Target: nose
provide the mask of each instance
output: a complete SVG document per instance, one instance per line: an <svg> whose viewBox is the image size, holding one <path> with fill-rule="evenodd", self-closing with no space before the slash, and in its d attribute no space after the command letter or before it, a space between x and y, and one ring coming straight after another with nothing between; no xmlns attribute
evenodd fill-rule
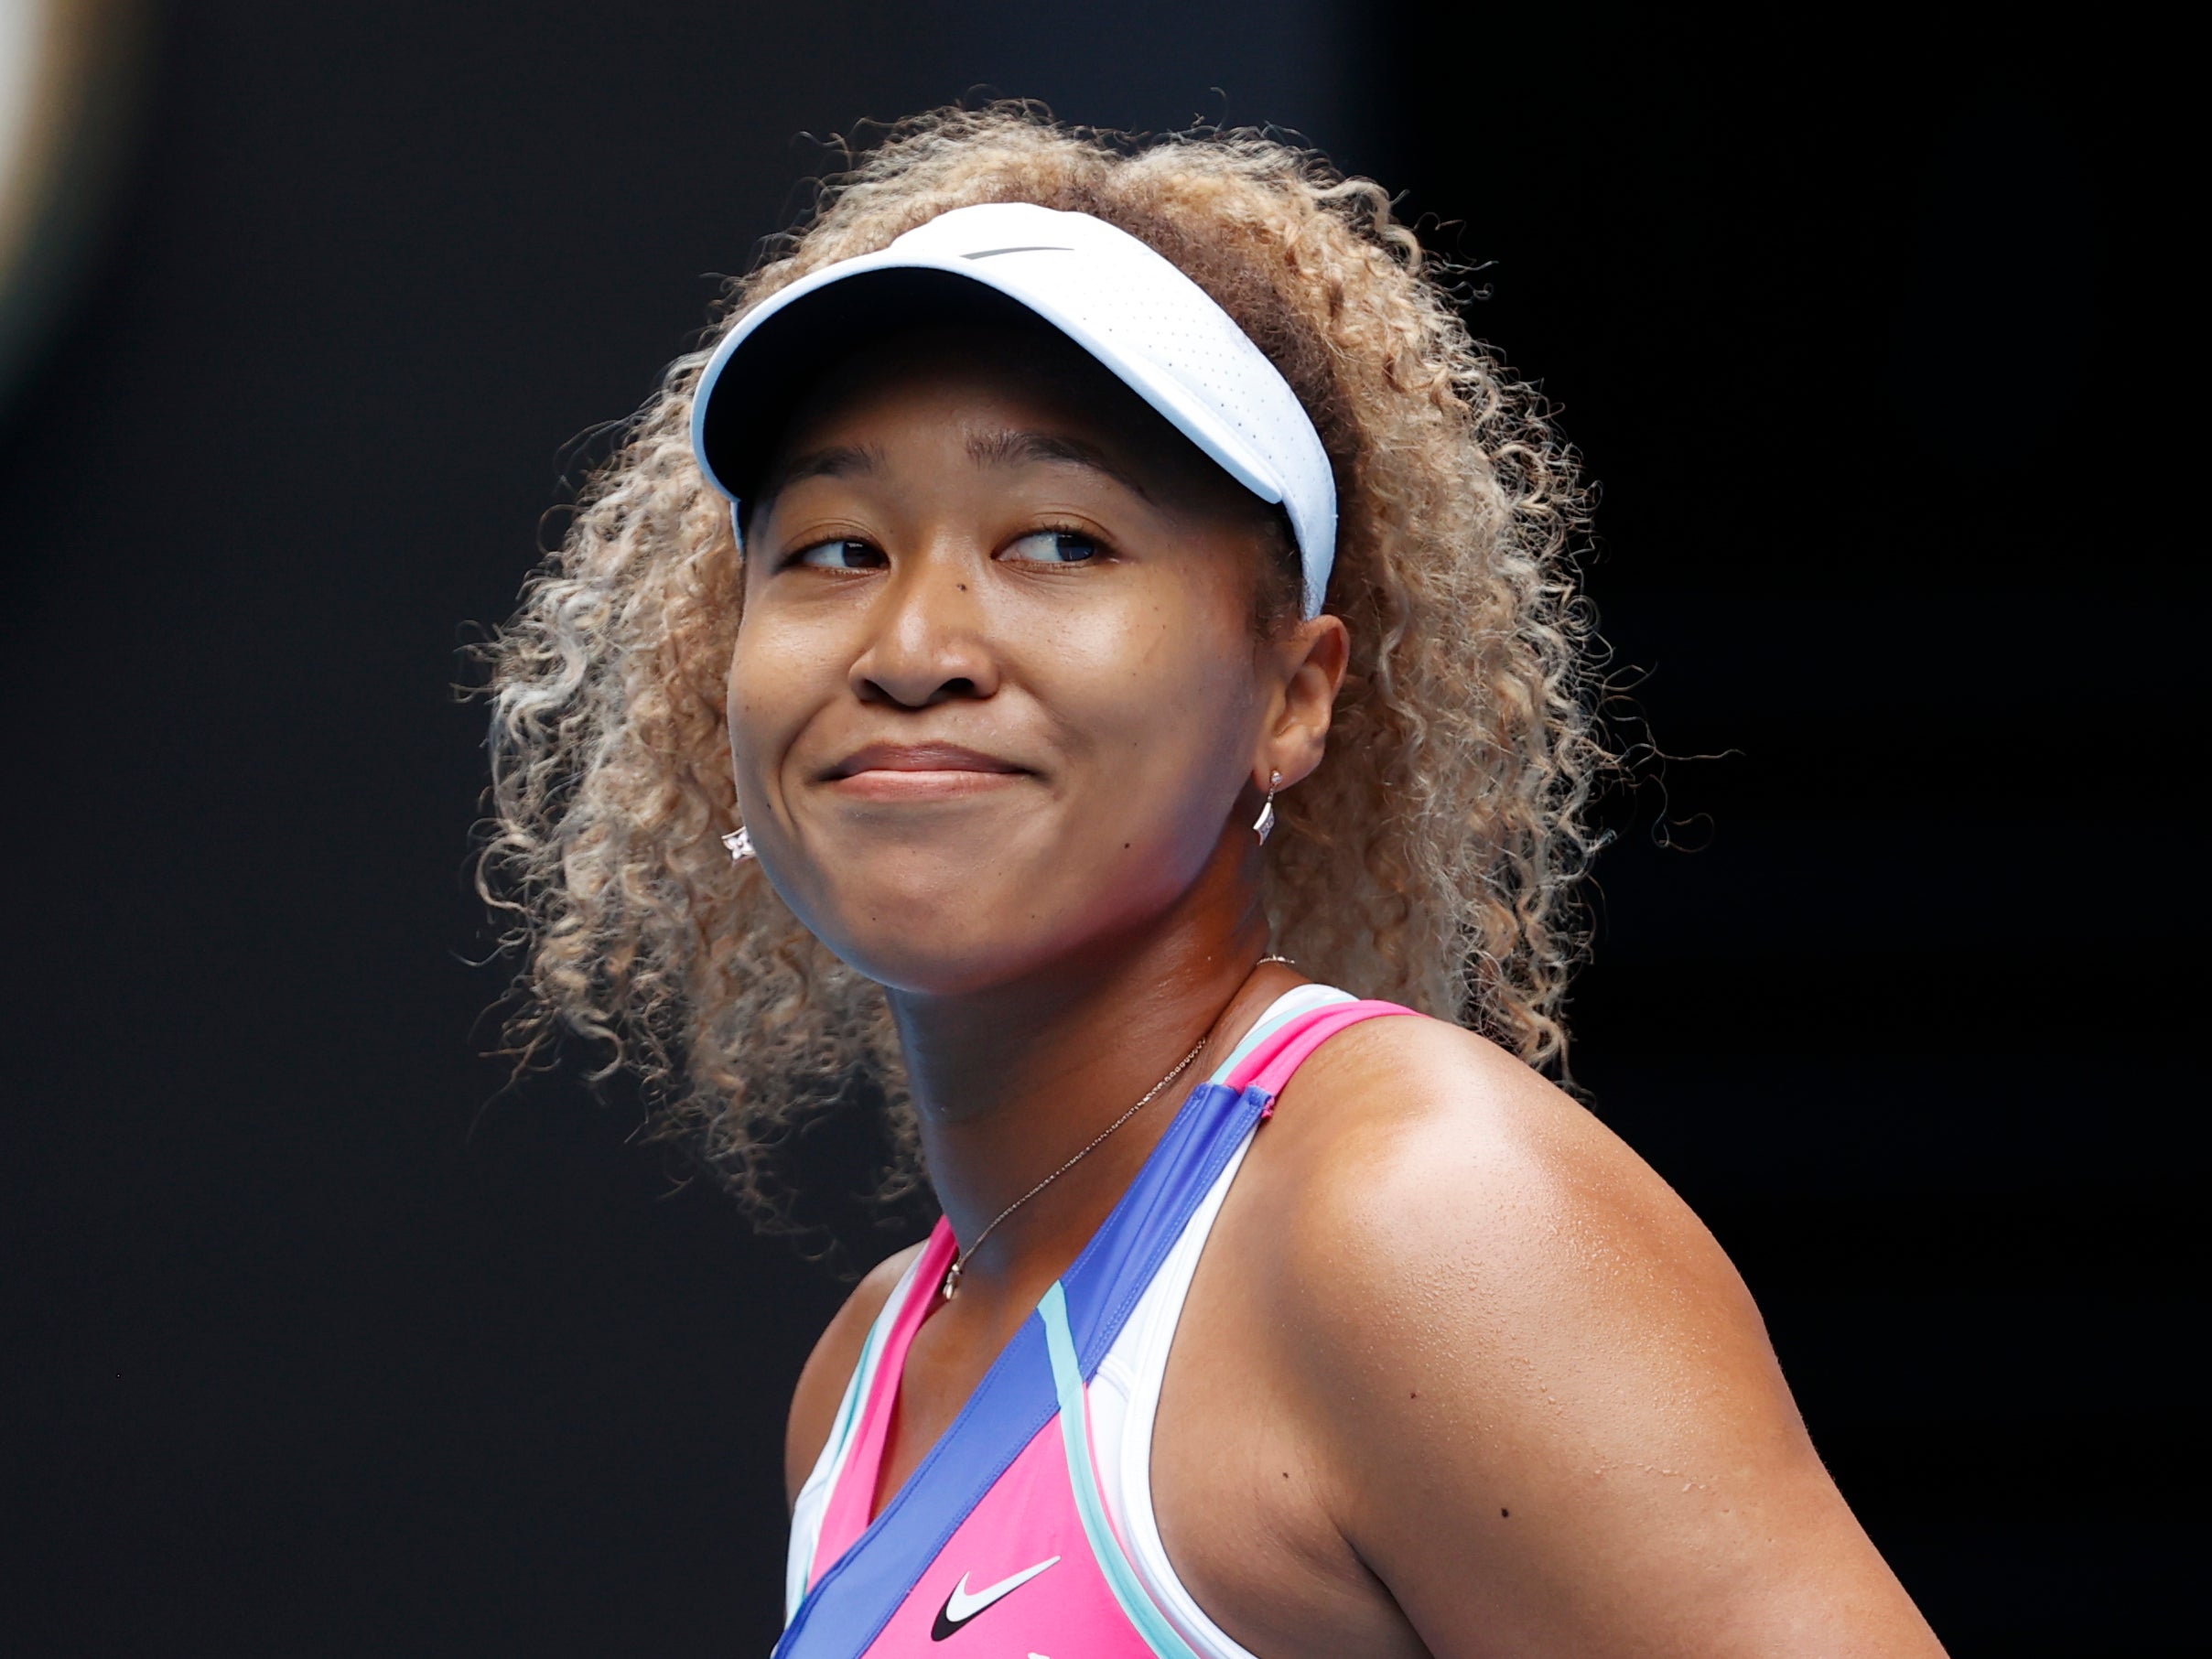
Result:
<svg viewBox="0 0 2212 1659"><path fill-rule="evenodd" d="M923 557L894 572L871 612L869 637L850 667L850 684L860 700L919 708L956 698L994 695L998 684L998 664L987 632L973 572L960 560Z"/></svg>

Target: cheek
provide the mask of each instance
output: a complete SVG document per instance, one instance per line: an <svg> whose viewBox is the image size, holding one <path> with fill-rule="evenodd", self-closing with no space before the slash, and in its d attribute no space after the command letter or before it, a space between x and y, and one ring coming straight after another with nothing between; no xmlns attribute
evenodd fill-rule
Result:
<svg viewBox="0 0 2212 1659"><path fill-rule="evenodd" d="M819 701L812 689L821 670L786 630L741 624L726 683L727 726L741 798L750 799L755 812L772 808L764 796L772 791L779 758L786 752L811 701Z"/></svg>
<svg viewBox="0 0 2212 1659"><path fill-rule="evenodd" d="M1188 628L1134 625L1101 640L1067 639L1038 655L1041 700L1063 710L1068 752L1083 770L1091 811L1144 834L1131 820L1152 821L1155 834L1177 835L1186 824L1206 824L1241 787L1243 751L1249 747L1256 694L1240 636L1225 649L1212 649Z"/></svg>

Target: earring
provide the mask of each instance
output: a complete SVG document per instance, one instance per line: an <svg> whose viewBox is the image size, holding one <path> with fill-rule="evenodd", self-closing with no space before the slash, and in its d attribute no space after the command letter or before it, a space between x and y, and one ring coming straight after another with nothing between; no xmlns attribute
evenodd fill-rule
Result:
<svg viewBox="0 0 2212 1659"><path fill-rule="evenodd" d="M1269 784L1261 811L1252 826L1259 843L1264 845L1272 830L1275 820L1273 802L1280 782L1280 771L1271 770Z"/></svg>
<svg viewBox="0 0 2212 1659"><path fill-rule="evenodd" d="M741 863L755 856L748 829L742 827L720 838L734 863Z"/></svg>

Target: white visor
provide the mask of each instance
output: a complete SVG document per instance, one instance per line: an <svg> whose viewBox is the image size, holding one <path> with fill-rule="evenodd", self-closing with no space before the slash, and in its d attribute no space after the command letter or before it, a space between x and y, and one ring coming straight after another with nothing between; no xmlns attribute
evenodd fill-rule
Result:
<svg viewBox="0 0 2212 1659"><path fill-rule="evenodd" d="M1284 506L1301 557L1305 616L1321 610L1334 555L1336 504L1332 467L1311 419L1284 377L1219 305L1176 266L1131 235L1094 217L1023 203L990 203L953 210L904 234L881 250L827 266L772 295L739 320L710 359L695 394L694 448L706 477L740 510L739 491L779 431L800 375L823 361L823 335L840 340L926 318L982 316L991 293L1005 296L1068 336L1258 499Z"/></svg>

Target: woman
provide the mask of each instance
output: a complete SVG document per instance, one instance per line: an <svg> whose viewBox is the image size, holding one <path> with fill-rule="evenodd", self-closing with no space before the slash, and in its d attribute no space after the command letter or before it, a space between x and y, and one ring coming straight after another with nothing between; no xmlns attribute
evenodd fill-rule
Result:
<svg viewBox="0 0 2212 1659"><path fill-rule="evenodd" d="M769 1201L776 1141L865 1072L880 1080L945 1217L930 1238L869 1273L814 1349L789 1413L790 1655L1907 1654L1939 1651L1814 1456L1743 1287L1710 1237L1648 1168L1538 1072L1563 1053L1558 1004L1576 940L1563 906L1589 848L1576 818L1601 755L1581 700L1581 624L1564 556L1579 514L1571 463L1533 402L1473 344L1380 191L1248 135L1117 145L1004 111L929 116L894 132L738 292L715 348L675 365L497 648L498 868L530 950L528 1043L561 1022L617 1045L750 1200Z"/></svg>

